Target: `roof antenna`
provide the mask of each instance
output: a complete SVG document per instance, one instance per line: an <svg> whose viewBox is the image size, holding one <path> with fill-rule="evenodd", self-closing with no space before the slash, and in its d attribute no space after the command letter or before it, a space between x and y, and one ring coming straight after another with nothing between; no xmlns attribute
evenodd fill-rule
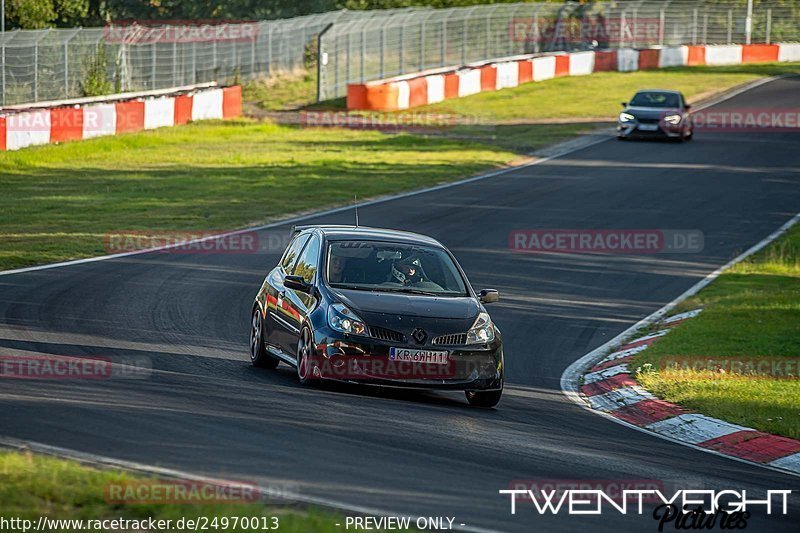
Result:
<svg viewBox="0 0 800 533"><path fill-rule="evenodd" d="M357 194L354 194L354 198L355 218L355 227L359 226L358 210L357 203Z"/></svg>

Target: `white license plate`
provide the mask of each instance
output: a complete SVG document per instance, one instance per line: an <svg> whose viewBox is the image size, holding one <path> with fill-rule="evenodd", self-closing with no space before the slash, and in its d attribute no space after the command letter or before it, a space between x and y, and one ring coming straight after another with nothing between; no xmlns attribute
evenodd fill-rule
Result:
<svg viewBox="0 0 800 533"><path fill-rule="evenodd" d="M654 124L640 124L639 126L638 124L638 129L642 131L654 131L658 130L658 125Z"/></svg>
<svg viewBox="0 0 800 533"><path fill-rule="evenodd" d="M389 360L418 363L443 364L447 364L449 359L447 351L438 351L402 348L390 347Z"/></svg>

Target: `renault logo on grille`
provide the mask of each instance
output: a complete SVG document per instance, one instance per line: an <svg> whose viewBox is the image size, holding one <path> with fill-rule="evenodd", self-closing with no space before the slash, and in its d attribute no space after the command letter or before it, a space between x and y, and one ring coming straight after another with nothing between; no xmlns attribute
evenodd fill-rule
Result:
<svg viewBox="0 0 800 533"><path fill-rule="evenodd" d="M421 328L417 328L413 330L412 335L413 339L419 344L423 344L427 337L427 333L422 329Z"/></svg>

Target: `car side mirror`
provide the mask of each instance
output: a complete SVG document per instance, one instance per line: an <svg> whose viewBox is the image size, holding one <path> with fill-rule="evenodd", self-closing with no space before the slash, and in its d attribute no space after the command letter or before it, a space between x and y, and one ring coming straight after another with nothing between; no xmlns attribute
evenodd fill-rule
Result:
<svg viewBox="0 0 800 533"><path fill-rule="evenodd" d="M499 292L494 289L482 289L479 294L479 298L480 302L485 304L494 303L499 301Z"/></svg>
<svg viewBox="0 0 800 533"><path fill-rule="evenodd" d="M628 103L629 102L621 102L621 106L623 107L627 107Z"/></svg>
<svg viewBox="0 0 800 533"><path fill-rule="evenodd" d="M301 276L291 275L287 275L284 281L284 286L292 289L307 293L311 292L311 284L305 281L305 279Z"/></svg>
<svg viewBox="0 0 800 533"><path fill-rule="evenodd" d="M684 109L688 111L691 107L691 105L687 104L685 104Z"/></svg>

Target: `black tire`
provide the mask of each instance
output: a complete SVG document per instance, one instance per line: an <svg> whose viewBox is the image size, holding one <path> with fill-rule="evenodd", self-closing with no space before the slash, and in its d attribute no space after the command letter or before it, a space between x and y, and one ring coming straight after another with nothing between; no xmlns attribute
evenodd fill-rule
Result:
<svg viewBox="0 0 800 533"><path fill-rule="evenodd" d="M269 354L266 349L263 341L264 329L264 320L257 305L253 310L250 327L250 348L251 364L255 367L271 369L277 368L280 361Z"/></svg>
<svg viewBox="0 0 800 533"><path fill-rule="evenodd" d="M466 391L465 393L467 400L471 406L482 408L493 408L498 404L501 398L503 391L502 389L494 391Z"/></svg>
<svg viewBox="0 0 800 533"><path fill-rule="evenodd" d="M307 385L313 377L312 374L313 370L310 359L312 355L313 334L308 327L303 327L299 338L296 357L296 367L299 384Z"/></svg>

